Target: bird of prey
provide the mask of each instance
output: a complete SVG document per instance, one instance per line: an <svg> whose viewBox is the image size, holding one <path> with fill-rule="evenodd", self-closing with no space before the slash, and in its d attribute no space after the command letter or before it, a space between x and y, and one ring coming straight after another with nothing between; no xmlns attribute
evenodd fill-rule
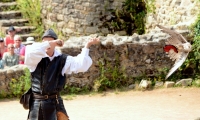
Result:
<svg viewBox="0 0 200 120"><path fill-rule="evenodd" d="M170 37L166 40L164 50L168 55L169 58L173 60L171 61L175 61L174 65L172 67L169 71L166 77L164 78L166 79L182 65L186 59L189 53L192 49L192 47L190 43L180 34L174 30L169 29L164 27L160 25L156 25L161 29L162 29L161 31L166 33L170 35Z"/></svg>

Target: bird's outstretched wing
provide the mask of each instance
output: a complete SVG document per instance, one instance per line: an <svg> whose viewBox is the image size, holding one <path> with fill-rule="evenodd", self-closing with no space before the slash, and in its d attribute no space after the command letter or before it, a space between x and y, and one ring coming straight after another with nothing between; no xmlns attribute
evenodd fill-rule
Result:
<svg viewBox="0 0 200 120"><path fill-rule="evenodd" d="M187 57L189 52L187 52L183 51L184 47L183 49L183 44L188 42L187 41L181 34L180 34L174 30L169 29L164 27L160 25L156 25L163 30L160 30L170 35L170 37L166 40L165 44L166 42L165 48L164 46L164 50L168 55L168 57L174 61L175 61L175 63L171 69L169 71L165 79L166 79L173 73L183 64Z"/></svg>
<svg viewBox="0 0 200 120"><path fill-rule="evenodd" d="M175 61L175 60L180 58L180 54L178 54L178 50L175 46L171 45L165 45L165 47L163 48L169 58L173 60L171 61Z"/></svg>
<svg viewBox="0 0 200 120"><path fill-rule="evenodd" d="M183 36L174 30L169 29L160 25L156 25L161 29L163 30L160 30L170 35L170 37L166 42L166 44L168 44L172 45L177 46L181 44L188 42L187 41Z"/></svg>
<svg viewBox="0 0 200 120"><path fill-rule="evenodd" d="M167 79L171 74L172 76L172 72L173 73L183 64L186 59L188 55L188 53L184 52L182 52L179 57L180 58L176 60L174 65L173 66L169 71L166 77L164 78Z"/></svg>

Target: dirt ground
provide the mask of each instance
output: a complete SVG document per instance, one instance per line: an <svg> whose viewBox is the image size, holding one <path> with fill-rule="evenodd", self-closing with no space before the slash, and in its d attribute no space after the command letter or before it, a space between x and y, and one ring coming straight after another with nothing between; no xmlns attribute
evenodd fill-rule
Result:
<svg viewBox="0 0 200 120"><path fill-rule="evenodd" d="M200 118L200 88L170 88L166 89L158 89L150 91L137 91L115 92L110 92L105 94L85 95L81 95L77 96L71 100L64 100L64 104L69 116L70 116L70 120L197 120L197 118ZM18 100L0 100L0 120L26 120L28 111L23 109ZM62 97L65 98L65 96Z"/></svg>

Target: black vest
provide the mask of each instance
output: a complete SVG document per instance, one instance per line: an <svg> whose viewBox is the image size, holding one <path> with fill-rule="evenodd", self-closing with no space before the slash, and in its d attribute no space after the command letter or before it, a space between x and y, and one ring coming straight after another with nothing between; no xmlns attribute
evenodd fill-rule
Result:
<svg viewBox="0 0 200 120"><path fill-rule="evenodd" d="M38 64L34 72L31 73L31 83L32 81L31 87L33 92L36 93L44 95L50 95L55 94L61 91L65 85L66 83L66 76L61 74L61 72L65 64L67 56L66 54L62 54L62 55L55 57L54 58L51 62L48 57L42 59Z"/></svg>

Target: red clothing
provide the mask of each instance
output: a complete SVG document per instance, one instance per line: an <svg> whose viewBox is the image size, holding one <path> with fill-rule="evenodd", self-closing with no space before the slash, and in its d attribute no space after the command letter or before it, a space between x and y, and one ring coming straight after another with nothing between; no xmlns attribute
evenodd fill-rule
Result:
<svg viewBox="0 0 200 120"><path fill-rule="evenodd" d="M2 54L0 51L0 61L2 58L4 53L8 51L7 50L6 47L3 52L2 50Z"/></svg>
<svg viewBox="0 0 200 120"><path fill-rule="evenodd" d="M10 39L12 38L10 36L6 36L5 41L4 41L6 46L9 46L7 45L11 43L14 44L14 39Z"/></svg>
<svg viewBox="0 0 200 120"><path fill-rule="evenodd" d="M26 46L24 46L20 51L20 56L25 56L25 50ZM19 63L20 64L24 64L24 61L20 60Z"/></svg>

